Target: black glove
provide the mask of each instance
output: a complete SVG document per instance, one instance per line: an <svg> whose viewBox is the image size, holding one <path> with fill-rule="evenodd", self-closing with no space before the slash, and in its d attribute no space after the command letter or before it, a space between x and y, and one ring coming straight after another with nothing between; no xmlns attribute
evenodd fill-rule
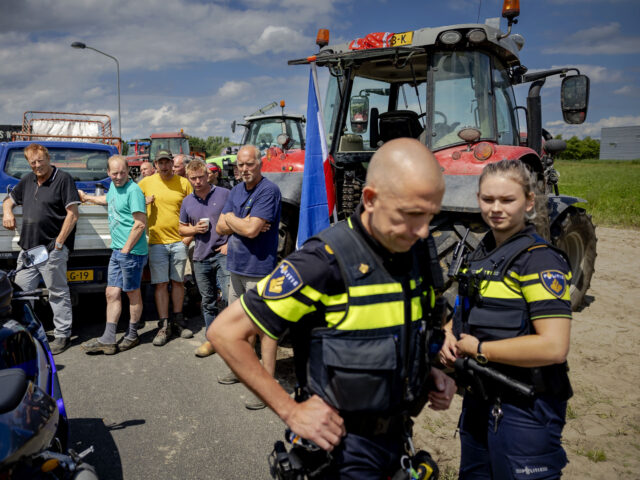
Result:
<svg viewBox="0 0 640 480"><path fill-rule="evenodd" d="M55 245L56 241L54 238L46 247L48 252L53 252L51 251L55 250Z"/></svg>

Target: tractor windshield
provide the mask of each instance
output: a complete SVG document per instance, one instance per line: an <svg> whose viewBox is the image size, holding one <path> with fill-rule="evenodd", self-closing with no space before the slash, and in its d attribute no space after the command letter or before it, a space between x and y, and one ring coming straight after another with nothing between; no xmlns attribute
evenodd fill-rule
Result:
<svg viewBox="0 0 640 480"><path fill-rule="evenodd" d="M434 53L403 65L385 69L381 61L365 61L353 70L349 99L341 102L340 88L349 92L342 77L331 76L327 92L324 113L327 142L333 152L373 152L383 143L396 137L411 137L419 139L434 151L464 143L457 134L464 127L476 128L480 133L480 139L494 141L501 144L518 145L518 131L515 101L507 69L487 54L479 51L449 51ZM338 141L333 145L334 135L339 135ZM343 128L335 129L339 120ZM431 77L427 76L427 68L432 71ZM432 85L428 85L427 78L432 78Z"/></svg>
<svg viewBox="0 0 640 480"><path fill-rule="evenodd" d="M190 150L188 140L187 138L154 138L151 140L150 153L150 160L154 161L157 153L161 150L166 150L172 153L174 156L180 154L190 154Z"/></svg>
<svg viewBox="0 0 640 480"><path fill-rule="evenodd" d="M277 142L277 136L285 132L293 141L291 148L302 148L302 136L298 121L288 118L282 118L272 117L250 121L242 143L257 146L263 154L267 148L279 146Z"/></svg>

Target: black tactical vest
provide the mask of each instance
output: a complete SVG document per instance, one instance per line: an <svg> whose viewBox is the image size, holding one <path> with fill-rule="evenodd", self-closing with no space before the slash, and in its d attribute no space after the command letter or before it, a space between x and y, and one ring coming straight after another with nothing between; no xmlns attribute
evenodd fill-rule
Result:
<svg viewBox="0 0 640 480"><path fill-rule="evenodd" d="M308 388L341 412L397 415L405 413L421 393L429 370L425 343L435 302L432 268L428 252L421 259L422 251L436 252L433 243L413 249L414 260L412 270L400 280L391 276L361 236L352 229L348 222L340 222L316 236L331 248L340 267L348 298L346 310L342 319L330 327L315 328L311 331L307 374Z"/></svg>

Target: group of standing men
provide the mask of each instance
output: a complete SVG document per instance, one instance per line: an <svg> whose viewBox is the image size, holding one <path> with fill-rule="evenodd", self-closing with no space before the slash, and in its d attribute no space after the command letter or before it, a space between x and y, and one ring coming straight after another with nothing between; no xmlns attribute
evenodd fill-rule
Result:
<svg viewBox="0 0 640 480"><path fill-rule="evenodd" d="M12 210L15 205L23 205L23 218L19 243L23 251L38 245L46 245L50 253L49 261L44 265L19 272L16 282L23 289L35 288L41 274L49 291L55 326L55 339L50 343L52 354L62 353L70 344L72 317L70 295L66 275L68 257L73 248L79 203L87 201L107 206L112 250L108 273L106 326L103 335L81 344L86 352L112 354L135 347L139 342L138 333L143 305L140 287L144 267L148 262L159 322L153 345L162 346L175 334L187 339L193 336L182 313L184 298L184 273L188 258L188 245L194 241L193 272L202 300L202 310L206 328L212 323L217 313L217 291L219 287L223 302L237 299L276 266L281 195L277 186L262 176L260 151L252 146L244 146L238 153L238 169L243 181L230 190L216 185L218 170L197 159L176 166L171 152L160 151L155 158L155 173L147 174L136 184L130 177L126 159L118 154L108 159L108 172L113 184L105 196L90 195L76 188L71 176L51 164L47 148L35 143L25 148L25 156L33 172L22 178L3 204L3 227L15 230L16 222ZM128 294L130 308L130 322L126 333L117 343L116 330L122 307L121 292ZM271 373L275 372L276 342L268 338L261 340L264 365ZM212 345L206 340L196 351L196 356L205 357L215 353ZM227 374L219 379L222 384L234 383L238 380ZM259 409L265 405L254 401L252 406ZM186 178L179 174L183 168Z"/></svg>

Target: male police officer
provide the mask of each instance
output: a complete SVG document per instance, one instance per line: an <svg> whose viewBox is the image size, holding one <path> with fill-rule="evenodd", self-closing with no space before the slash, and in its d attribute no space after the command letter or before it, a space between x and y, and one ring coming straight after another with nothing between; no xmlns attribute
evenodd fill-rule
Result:
<svg viewBox="0 0 640 480"><path fill-rule="evenodd" d="M416 140L403 138L385 143L372 158L359 210L346 221L327 229L281 263L274 272L225 310L208 330L207 337L241 380L259 395L280 416L293 432L332 452L334 462L324 473L328 478L386 478L399 469L405 445L410 406L430 376L435 387L428 395L432 409L448 409L455 390L454 382L439 370L429 371L424 359L424 319L430 314L434 299L431 279L440 273L429 260L434 245L425 241L431 219L439 211L444 191L444 182L439 166L427 148ZM276 338L288 327L292 328L297 379L308 394L306 400L297 403L261 366L248 342L257 332Z"/></svg>

